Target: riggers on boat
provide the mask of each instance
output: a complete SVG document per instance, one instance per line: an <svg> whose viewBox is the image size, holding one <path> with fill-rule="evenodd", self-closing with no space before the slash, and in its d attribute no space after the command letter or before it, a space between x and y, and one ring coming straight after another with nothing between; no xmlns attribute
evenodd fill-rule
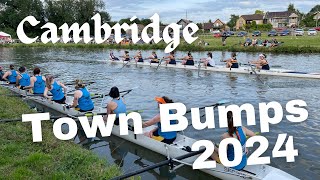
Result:
<svg viewBox="0 0 320 180"><path fill-rule="evenodd" d="M207 67L203 66L199 67L197 62L195 65L170 64L162 63L163 64L144 62L135 62L131 61L129 62L124 62L128 63L125 65L149 66L154 67L160 67L175 68L180 69L199 70L203 71L222 72L229 73L250 74L255 74L255 72L259 75L277 76L288 77L305 78L316 79L320 79L320 73L313 73L299 72L290 70L282 69L260 70L253 68L249 66L241 66L238 68L226 68L225 66L221 66ZM103 62L107 61L107 62L120 64L124 64L125 63L121 61L120 61L103 60Z"/></svg>
<svg viewBox="0 0 320 180"><path fill-rule="evenodd" d="M197 140L188 137L178 133L176 139L173 144L169 145L153 139L141 134L136 135L133 131L129 130L129 134L124 136L120 134L120 126L114 126L112 130L112 134L126 140L141 146L145 148L170 158L174 158L189 153L190 148ZM272 167L268 165L247 165L244 169L240 171L230 168L229 168L217 163L217 167L213 169L202 169L200 170L212 176L219 177L217 178L232 180L245 179L260 180L258 179L271 180L279 179L284 180L298 180L295 177L279 169ZM45 98L40 96L32 96L32 94L26 92L26 91L18 89L12 86L2 86L26 98L27 99L44 106L66 115L73 116L81 115L82 113L73 109L67 109L64 105L49 101ZM180 162L186 165L192 166L192 164L198 156L193 156ZM93 111L103 113L104 110L100 108L95 108ZM144 132L147 132L154 128L154 125L144 129ZM66 102L71 102L72 98L68 97Z"/></svg>

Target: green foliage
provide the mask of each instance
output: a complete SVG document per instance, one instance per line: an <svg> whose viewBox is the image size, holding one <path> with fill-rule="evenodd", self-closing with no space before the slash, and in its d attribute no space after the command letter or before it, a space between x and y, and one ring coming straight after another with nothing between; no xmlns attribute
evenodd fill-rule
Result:
<svg viewBox="0 0 320 180"><path fill-rule="evenodd" d="M0 1L0 7L2 7L0 11L0 29L5 31L10 32L13 37L17 37L15 31L19 23L26 17L31 15L35 17L39 22L40 20L40 24L44 24L44 12L41 0L9 0L5 1ZM26 24L24 27L26 34L31 35L35 35L41 32L40 26L36 27L32 27L30 24Z"/></svg>
<svg viewBox="0 0 320 180"><path fill-rule="evenodd" d="M287 10L290 12L296 12L296 10L294 6L294 4L290 3L288 6Z"/></svg>
<svg viewBox="0 0 320 180"><path fill-rule="evenodd" d="M239 16L234 14L231 14L231 16L229 22L227 24L231 29L235 27L236 25L236 23L239 18Z"/></svg>
<svg viewBox="0 0 320 180"><path fill-rule="evenodd" d="M264 12L265 11L260 10L257 10L256 9L255 14L262 14L263 16Z"/></svg>
<svg viewBox="0 0 320 180"><path fill-rule="evenodd" d="M30 123L12 122L8 123L0 123L0 145L0 175L1 173L0 179L109 179L120 174L120 170L116 166L108 165L105 161L100 159L90 151L84 149L70 141L60 141L53 135L51 122L42 122L42 126L43 142L35 143L32 142L32 129ZM8 119L21 117L21 114L33 112L22 100L16 97L4 96L0 96L0 119ZM10 92L0 87L0 94L10 94Z"/></svg>

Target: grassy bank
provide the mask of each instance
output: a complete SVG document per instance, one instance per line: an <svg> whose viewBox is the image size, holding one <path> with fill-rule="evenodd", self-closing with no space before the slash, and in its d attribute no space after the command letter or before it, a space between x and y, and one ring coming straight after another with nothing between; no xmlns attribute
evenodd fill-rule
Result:
<svg viewBox="0 0 320 180"><path fill-rule="evenodd" d="M106 165L105 161L101 160L91 152L82 148L70 141L61 141L55 138L52 132L52 122L42 123L43 142L39 143L32 143L32 133L30 123L12 122L9 123L0 123L0 179L101 179L105 178L108 179L120 174L120 170L116 166ZM14 97L0 96L0 119L8 119L21 117L21 114L32 112L25 103L18 98ZM5 94L9 93L8 91L0 87L0 94Z"/></svg>
<svg viewBox="0 0 320 180"><path fill-rule="evenodd" d="M192 44L190 45L182 41L176 50L185 51L224 51L247 52L259 52L282 53L289 53L293 54L298 53L320 53L320 33L316 36L300 36L296 38L289 36L279 36L275 37L279 42L283 42L282 46L270 48L262 47L243 47L239 45L239 41L243 43L246 40L242 37L231 37L227 38L227 46L222 46L221 38L215 38L211 35L198 35L199 39ZM150 50L154 49L165 50L166 44L162 42L160 43L151 45L147 44L125 45L119 45L115 44L111 45L105 44L71 44L73 43L66 44L60 43L52 44L34 43L29 45L20 43L16 44L0 45L0 47L37 47L60 48L95 48L118 49L145 50ZM200 39L210 44L207 46L197 46ZM271 41L272 37L267 37L266 33L263 33L262 37L257 37L263 40L267 39Z"/></svg>

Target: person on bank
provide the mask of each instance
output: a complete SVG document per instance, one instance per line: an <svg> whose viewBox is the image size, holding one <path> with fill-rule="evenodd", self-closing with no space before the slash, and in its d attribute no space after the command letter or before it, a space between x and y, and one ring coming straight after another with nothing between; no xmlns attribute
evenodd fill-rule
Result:
<svg viewBox="0 0 320 180"><path fill-rule="evenodd" d="M125 101L124 100L120 95L119 89L116 87L112 87L110 90L109 95L112 99L107 105L107 114L116 114L116 121L115 119L114 125L119 125L119 114L127 112L126 107ZM107 121L107 116L108 115L104 116L104 120Z"/></svg>
<svg viewBox="0 0 320 180"><path fill-rule="evenodd" d="M223 61L224 62L226 62L226 67L229 68L239 68L239 66L236 56L237 56L235 52L232 52L231 54L231 58Z"/></svg>
<svg viewBox="0 0 320 180"><path fill-rule="evenodd" d="M259 69L266 70L270 70L270 67L268 62L266 58L266 55L264 54L260 54L259 57L260 58L256 61L251 61L248 63L256 65L257 68Z"/></svg>
<svg viewBox="0 0 320 180"><path fill-rule="evenodd" d="M169 56L165 57L162 58L166 61L166 64L176 64L175 55L173 50L172 52L170 52Z"/></svg>
<svg viewBox="0 0 320 180"><path fill-rule="evenodd" d="M183 62L182 60L182 65L194 65L194 60L192 55L191 52L188 52L187 57L186 55L183 59L182 57Z"/></svg>
<svg viewBox="0 0 320 180"><path fill-rule="evenodd" d="M14 69L14 65L11 64L9 67L11 69L8 71L3 75L2 79L9 82L9 84L16 84L17 75L20 74Z"/></svg>
<svg viewBox="0 0 320 180"><path fill-rule="evenodd" d="M228 138L235 138L239 140L242 147L242 159L240 163L240 164L231 168L238 170L242 170L247 164L247 152L248 152L245 146L247 138L247 136L250 137L255 136L255 133L243 126L234 127L233 120L233 115L232 111L228 111L227 114L228 128L227 132L222 135L222 140ZM229 161L233 161L235 157L234 156L234 146L229 144L226 149L227 153L227 157ZM219 158L218 151L219 151L217 147L215 147L215 150L211 157L219 163L221 163Z"/></svg>
<svg viewBox="0 0 320 180"><path fill-rule="evenodd" d="M26 68L24 67L20 67L19 69L19 73L16 80L16 86L19 87L21 88L19 89L24 89L26 87L30 86L30 77L26 71Z"/></svg>
<svg viewBox="0 0 320 180"><path fill-rule="evenodd" d="M207 58L203 58L202 57L201 62L204 63L205 67L214 67L215 65L215 61L213 59L212 53L210 52L207 53Z"/></svg>
<svg viewBox="0 0 320 180"><path fill-rule="evenodd" d="M86 88L84 83L80 80L76 80L75 89L77 90L74 92L74 96L73 103L69 108L77 108L75 109L81 112L85 112L92 111L94 108L94 104L91 98L91 96L89 92Z"/></svg>
<svg viewBox="0 0 320 180"><path fill-rule="evenodd" d="M46 84L45 86L46 80L46 78L45 77L41 75L41 72L39 68L35 68L33 71L34 77L33 75L30 79L30 85L26 87L23 88L26 89L31 89L33 90L33 94L42 95L43 95L45 90Z"/></svg>
<svg viewBox="0 0 320 180"><path fill-rule="evenodd" d="M113 53L113 51L110 51L109 58L113 61L118 61L120 59L116 57Z"/></svg>
<svg viewBox="0 0 320 180"><path fill-rule="evenodd" d="M43 96L49 99L51 99L55 102L61 104L65 104L67 92L67 89L65 85L60 82L55 81L54 77L52 75L48 75L46 78L46 86ZM49 97L47 93L50 91L52 95L52 97Z"/></svg>
<svg viewBox="0 0 320 180"><path fill-rule="evenodd" d="M5 73L4 74L3 69L1 65L0 68L0 81L5 81L1 78L3 77Z"/></svg>
<svg viewBox="0 0 320 180"><path fill-rule="evenodd" d="M159 60L157 55L155 51L153 51L150 57L149 57L146 59L150 59L150 63L159 63Z"/></svg>
<svg viewBox="0 0 320 180"><path fill-rule="evenodd" d="M160 114L155 115L152 119L148 121L143 123L143 128L156 124L158 126L145 134L147 136L156 140L163 142L167 144L172 144L176 138L177 134L178 133L174 131L170 132L162 132L160 120ZM160 104L173 103L173 101L167 97L165 96L161 97L156 97L155 100L157 101L158 105L159 108L160 106ZM171 120L170 124L175 124L177 123L176 120ZM173 113L170 109L168 113L173 114Z"/></svg>

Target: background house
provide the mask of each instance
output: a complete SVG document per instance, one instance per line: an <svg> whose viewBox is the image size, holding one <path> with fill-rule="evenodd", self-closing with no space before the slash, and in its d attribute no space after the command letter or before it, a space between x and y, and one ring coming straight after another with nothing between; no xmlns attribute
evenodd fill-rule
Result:
<svg viewBox="0 0 320 180"><path fill-rule="evenodd" d="M190 23L192 23L192 21L190 20L184 19L180 19L177 23L177 24L182 26L182 30L183 29Z"/></svg>
<svg viewBox="0 0 320 180"><path fill-rule="evenodd" d="M203 27L204 31L205 31L209 32L208 31L212 32L218 30L223 30L223 29L225 30L229 28L226 24L219 19L218 19L212 23L203 23Z"/></svg>
<svg viewBox="0 0 320 180"><path fill-rule="evenodd" d="M139 35L143 32L141 31L146 27L142 24L137 24L138 28L138 33ZM132 35L132 31L129 29L130 30L126 30L126 34L130 36Z"/></svg>
<svg viewBox="0 0 320 180"><path fill-rule="evenodd" d="M282 12L266 12L264 19L265 23L269 23L272 24L273 28L293 27L299 26L298 25L298 15L292 12L288 11L284 11Z"/></svg>
<svg viewBox="0 0 320 180"><path fill-rule="evenodd" d="M313 18L316 22L316 26L320 25L319 24L318 22L320 18L320 12L319 11L315 13L314 14Z"/></svg>
<svg viewBox="0 0 320 180"><path fill-rule="evenodd" d="M241 15L237 21L236 24L236 28L237 30L241 29L245 29L245 25L249 24L253 24L252 23L254 20L256 24L263 24L264 20L263 22L263 15L259 14L252 14L250 15Z"/></svg>

